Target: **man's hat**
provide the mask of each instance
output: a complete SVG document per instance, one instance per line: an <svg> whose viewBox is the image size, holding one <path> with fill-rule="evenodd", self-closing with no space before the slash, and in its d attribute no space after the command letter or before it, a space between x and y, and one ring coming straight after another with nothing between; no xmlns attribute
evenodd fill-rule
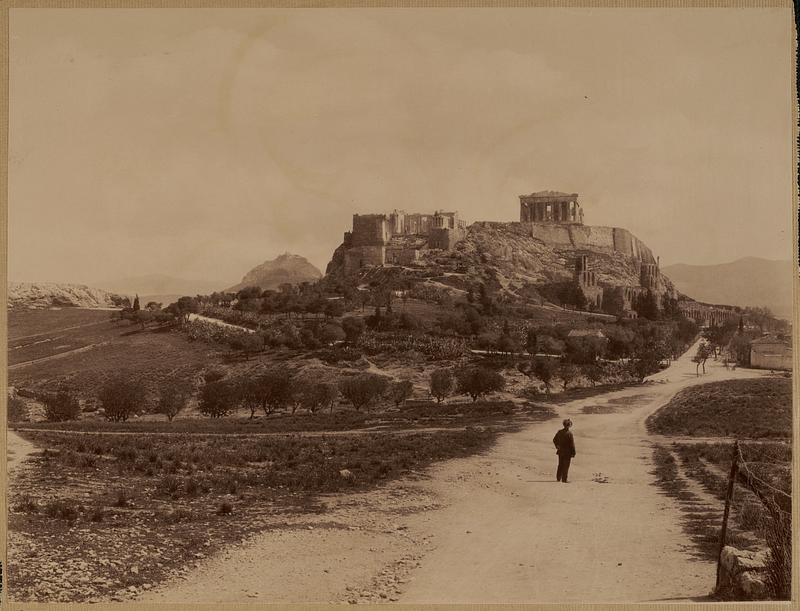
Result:
<svg viewBox="0 0 800 611"><path fill-rule="evenodd" d="M567 418L568 419L563 420L563 424L565 427L568 426L572 426L573 423L572 423L571 419Z"/></svg>

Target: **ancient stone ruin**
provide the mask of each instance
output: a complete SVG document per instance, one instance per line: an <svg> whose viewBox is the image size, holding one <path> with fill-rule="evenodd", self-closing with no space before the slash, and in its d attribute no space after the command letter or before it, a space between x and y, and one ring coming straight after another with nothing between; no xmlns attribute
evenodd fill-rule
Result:
<svg viewBox="0 0 800 611"><path fill-rule="evenodd" d="M583 212L578 200L578 193L569 194L555 191L541 191L525 195L520 195L520 221L524 222L572 224L583 224Z"/></svg>
<svg viewBox="0 0 800 611"><path fill-rule="evenodd" d="M677 297L673 286L661 273L658 259L647 246L625 228L584 225L584 213L578 194L547 190L519 196L520 223L478 222L471 227L476 233L502 226L509 236L521 234L548 247L566 259L574 285L583 295L589 310L601 310L605 300L611 296L615 303L621 304L622 316L636 318L636 302L644 296L652 295L657 305L662 306L664 296ZM408 213L402 210L394 210L390 213L353 214L352 229L344 234L343 244L338 248L329 267L347 275L352 275L369 268L388 266L424 266L429 251L451 251L468 236L468 228L458 212ZM504 245L508 252L500 256L509 262L516 255L510 245ZM609 274L608 267L612 260L619 266L620 274ZM709 316L708 312L695 308L690 313L699 316ZM711 318L722 318L724 314L712 313ZM619 281L619 275L628 275L624 281Z"/></svg>
<svg viewBox="0 0 800 611"><path fill-rule="evenodd" d="M436 211L432 214L409 214L401 210L395 210L389 214L381 214L353 215L352 230L344 234L344 270L348 275L366 267L387 265L409 265L419 260L421 251L427 249L450 250L466 236L466 224L457 212Z"/></svg>

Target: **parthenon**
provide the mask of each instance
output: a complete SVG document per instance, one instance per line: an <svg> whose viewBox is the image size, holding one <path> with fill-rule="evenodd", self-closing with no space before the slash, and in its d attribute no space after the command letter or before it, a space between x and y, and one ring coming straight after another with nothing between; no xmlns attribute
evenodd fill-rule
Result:
<svg viewBox="0 0 800 611"><path fill-rule="evenodd" d="M541 191L527 195L520 195L520 222L574 224L583 224L583 214L581 206L578 202L578 193L570 194L556 191Z"/></svg>

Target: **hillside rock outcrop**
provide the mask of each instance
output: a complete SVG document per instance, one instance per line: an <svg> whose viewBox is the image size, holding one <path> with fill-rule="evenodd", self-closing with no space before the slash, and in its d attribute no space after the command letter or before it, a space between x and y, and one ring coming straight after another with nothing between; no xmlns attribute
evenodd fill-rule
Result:
<svg viewBox="0 0 800 611"><path fill-rule="evenodd" d="M104 308L120 307L130 305L129 298L100 289L92 288L85 285L53 283L26 283L10 282L8 286L8 309L41 309L53 307Z"/></svg>
<svg viewBox="0 0 800 611"><path fill-rule="evenodd" d="M272 260L267 261L250 270L239 283L226 290L230 292L235 292L249 286L257 286L262 289L276 289L283 283L296 284L315 281L322 277L322 273L304 257L297 255L285 253Z"/></svg>
<svg viewBox="0 0 800 611"><path fill-rule="evenodd" d="M410 265L387 265L362 269L354 277L345 273L343 245L336 250L327 269L329 277L358 283L379 281L381 275L414 279L458 290L464 290L477 284L485 284L512 298L529 298L540 300L549 287L575 281L576 262L580 256L586 256L589 268L599 287L626 287L640 292L643 286L643 270L657 270L657 260L650 249L628 231L621 228L578 225L550 225L526 222L477 222L467 228L465 237L449 251L425 248L420 250L418 258ZM658 274L658 292L674 295L676 290L668 278Z"/></svg>

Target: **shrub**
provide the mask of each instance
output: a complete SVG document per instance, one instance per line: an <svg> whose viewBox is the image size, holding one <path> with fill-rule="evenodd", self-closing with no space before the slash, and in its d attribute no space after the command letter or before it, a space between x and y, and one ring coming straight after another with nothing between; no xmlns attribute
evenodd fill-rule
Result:
<svg viewBox="0 0 800 611"><path fill-rule="evenodd" d="M120 372L103 384L98 397L104 409L105 419L116 422L124 422L139 411L145 399L145 391L139 380L135 378L128 372Z"/></svg>
<svg viewBox="0 0 800 611"><path fill-rule="evenodd" d="M28 494L23 494L20 498L13 506L13 511L17 513L34 513L38 512L39 506L36 500Z"/></svg>
<svg viewBox="0 0 800 611"><path fill-rule="evenodd" d="M201 487L198 481L193 478L188 478L185 483L185 492L187 496L195 496L201 492Z"/></svg>
<svg viewBox="0 0 800 611"><path fill-rule="evenodd" d="M55 519L60 519L72 522L78 519L78 511L76 506L72 503L59 499L46 504L43 509L45 514L49 517Z"/></svg>
<svg viewBox="0 0 800 611"><path fill-rule="evenodd" d="M255 333L242 332L231 337L229 341L231 348L241 351L248 360L253 355L263 351L265 346L265 337Z"/></svg>
<svg viewBox="0 0 800 611"><path fill-rule="evenodd" d="M13 395L8 397L7 410L8 408L7 417L9 422L21 422L28 421L29 418L25 401L17 395Z"/></svg>
<svg viewBox="0 0 800 611"><path fill-rule="evenodd" d="M236 387L228 380L221 379L209 382L207 379L201 390L198 405L198 410L203 414L212 418L219 418L225 416L230 412L236 401Z"/></svg>
<svg viewBox="0 0 800 611"><path fill-rule="evenodd" d="M301 393L301 401L304 407L308 409L310 413L314 413L320 408L328 407L332 413L333 408L339 397L339 391L335 384L323 382L307 384Z"/></svg>
<svg viewBox="0 0 800 611"><path fill-rule="evenodd" d="M573 382L580 375L580 371L577 366L570 363L563 363L559 369L559 375L562 380L563 389L566 391L569 384Z"/></svg>
<svg viewBox="0 0 800 611"><path fill-rule="evenodd" d="M454 385L454 379L451 370L447 369L438 369L432 372L430 380L430 389L431 395L435 397L438 403L440 403L448 396L452 393Z"/></svg>
<svg viewBox="0 0 800 611"><path fill-rule="evenodd" d="M346 334L341 325L329 323L323 326L319 331L318 336L321 341L326 344L331 344L338 341L342 341L346 338Z"/></svg>
<svg viewBox="0 0 800 611"><path fill-rule="evenodd" d="M217 514L220 515L229 515L232 513L233 509L232 505L228 502L222 502L219 507Z"/></svg>
<svg viewBox="0 0 800 611"><path fill-rule="evenodd" d="M367 373L341 380L339 384L339 390L344 398L350 402L357 410L368 407L383 396L386 391L389 381L386 377L374 374Z"/></svg>
<svg viewBox="0 0 800 611"><path fill-rule="evenodd" d="M456 371L456 376L458 388L458 392L469 395L474 403L480 397L489 392L500 391L505 387L505 381L501 374L483 367L477 366L467 366Z"/></svg>
<svg viewBox="0 0 800 611"><path fill-rule="evenodd" d="M128 507L130 503L130 499L126 490L125 489L121 489L116 492L116 497L113 506L123 508Z"/></svg>
<svg viewBox="0 0 800 611"><path fill-rule="evenodd" d="M350 343L356 343L364 331L365 325L363 318L357 317L346 317L341 320L341 325L347 340Z"/></svg>
<svg viewBox="0 0 800 611"><path fill-rule="evenodd" d="M96 508L90 515L90 522L102 522L105 516L105 512L100 508Z"/></svg>
<svg viewBox="0 0 800 611"><path fill-rule="evenodd" d="M391 399L398 408L413 394L413 384L410 380L394 381L389 385L388 394Z"/></svg>
<svg viewBox="0 0 800 611"><path fill-rule="evenodd" d="M167 418L171 423L173 419L185 406L188 398L188 388L173 379L168 379L160 384L158 401L156 409L157 413L164 414Z"/></svg>
<svg viewBox="0 0 800 611"><path fill-rule="evenodd" d="M43 399L46 419L51 422L58 422L77 419L80 413L80 406L76 398L66 389L62 388L55 393L46 395Z"/></svg>
<svg viewBox="0 0 800 611"><path fill-rule="evenodd" d="M160 493L172 496L176 495L179 491L181 487L181 483L180 479L172 475L166 475L158 482L157 489Z"/></svg>

